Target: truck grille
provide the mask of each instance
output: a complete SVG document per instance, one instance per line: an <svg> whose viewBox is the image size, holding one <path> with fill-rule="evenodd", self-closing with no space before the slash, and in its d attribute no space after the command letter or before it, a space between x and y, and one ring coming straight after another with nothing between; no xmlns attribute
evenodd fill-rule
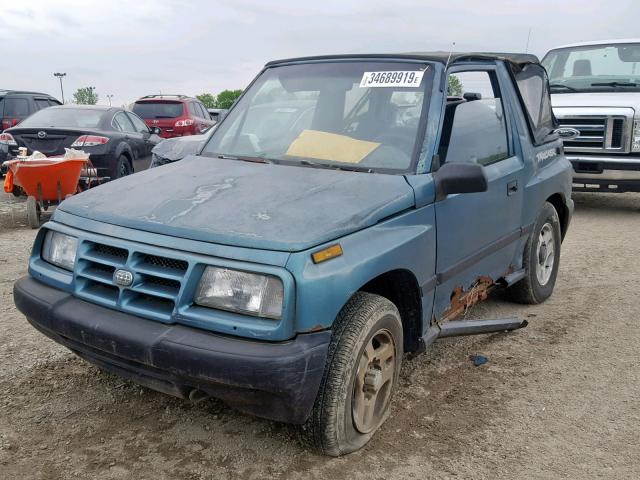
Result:
<svg viewBox="0 0 640 480"><path fill-rule="evenodd" d="M189 266L186 260L156 255L140 251L126 249L106 244L84 240L79 248L79 255L75 270L76 282L76 295L92 302L156 320L170 321ZM123 269L133 274L133 282L127 286L117 286L114 281L114 274L119 269Z"/></svg>
<svg viewBox="0 0 640 480"><path fill-rule="evenodd" d="M632 126L631 119L623 115L600 115L566 116L556 113L560 127L570 127L578 130L581 134L574 139L563 142L565 151L570 152L595 153L628 153L630 148L630 130Z"/></svg>

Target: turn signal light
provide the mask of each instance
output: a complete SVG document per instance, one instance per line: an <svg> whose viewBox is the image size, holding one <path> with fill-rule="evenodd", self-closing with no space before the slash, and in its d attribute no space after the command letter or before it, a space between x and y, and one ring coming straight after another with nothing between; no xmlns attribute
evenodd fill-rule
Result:
<svg viewBox="0 0 640 480"><path fill-rule="evenodd" d="M319 251L312 254L313 263L317 264L331 259L340 256L344 253L340 244L336 244Z"/></svg>

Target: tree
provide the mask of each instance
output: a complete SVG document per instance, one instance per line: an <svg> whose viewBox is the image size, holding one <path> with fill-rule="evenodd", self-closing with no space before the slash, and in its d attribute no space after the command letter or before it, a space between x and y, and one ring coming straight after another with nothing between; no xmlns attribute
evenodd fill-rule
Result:
<svg viewBox="0 0 640 480"><path fill-rule="evenodd" d="M235 90L224 90L218 94L215 100L215 106L212 108L229 109L237 98L242 94L243 90L239 89Z"/></svg>
<svg viewBox="0 0 640 480"><path fill-rule="evenodd" d="M199 95L196 95L196 98L202 102L206 108L216 108L216 100L215 96L209 93L203 93Z"/></svg>
<svg viewBox="0 0 640 480"><path fill-rule="evenodd" d="M73 95L75 103L85 105L93 105L97 104L99 96L95 91L95 87L84 87L78 89Z"/></svg>
<svg viewBox="0 0 640 480"><path fill-rule="evenodd" d="M459 97L463 95L463 85L459 79L459 78L454 75L450 75L448 78L448 96L457 96Z"/></svg>

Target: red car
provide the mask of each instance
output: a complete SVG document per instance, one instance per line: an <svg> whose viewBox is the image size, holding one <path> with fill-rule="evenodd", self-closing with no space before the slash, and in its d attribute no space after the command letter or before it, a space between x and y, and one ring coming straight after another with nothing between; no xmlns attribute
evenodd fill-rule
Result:
<svg viewBox="0 0 640 480"><path fill-rule="evenodd" d="M143 119L150 128L157 127L161 129L160 137L167 138L199 134L215 124L204 105L198 99L182 95L147 95L136 101L133 107L133 112Z"/></svg>

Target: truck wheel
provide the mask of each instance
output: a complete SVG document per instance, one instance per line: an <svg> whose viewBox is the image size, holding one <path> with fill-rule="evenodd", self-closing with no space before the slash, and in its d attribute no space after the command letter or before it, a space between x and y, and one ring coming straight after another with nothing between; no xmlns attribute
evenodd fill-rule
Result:
<svg viewBox="0 0 640 480"><path fill-rule="evenodd" d="M399 313L395 305L384 297L358 291L342 309L334 324L323 379L310 417L303 427L303 436L307 443L326 455L338 456L358 450L366 444L389 415L391 398L397 386L403 353L403 330Z"/></svg>
<svg viewBox="0 0 640 480"><path fill-rule="evenodd" d="M507 290L509 296L513 301L526 304L538 304L544 301L552 294L555 284L559 267L561 243L561 234L559 218L556 209L546 201L542 210L527 241L524 251L524 259L525 277Z"/></svg>
<svg viewBox="0 0 640 480"><path fill-rule="evenodd" d="M28 224L31 228L36 229L40 227L40 218L41 212L39 204L34 196L28 196L26 204L27 216L27 220Z"/></svg>

